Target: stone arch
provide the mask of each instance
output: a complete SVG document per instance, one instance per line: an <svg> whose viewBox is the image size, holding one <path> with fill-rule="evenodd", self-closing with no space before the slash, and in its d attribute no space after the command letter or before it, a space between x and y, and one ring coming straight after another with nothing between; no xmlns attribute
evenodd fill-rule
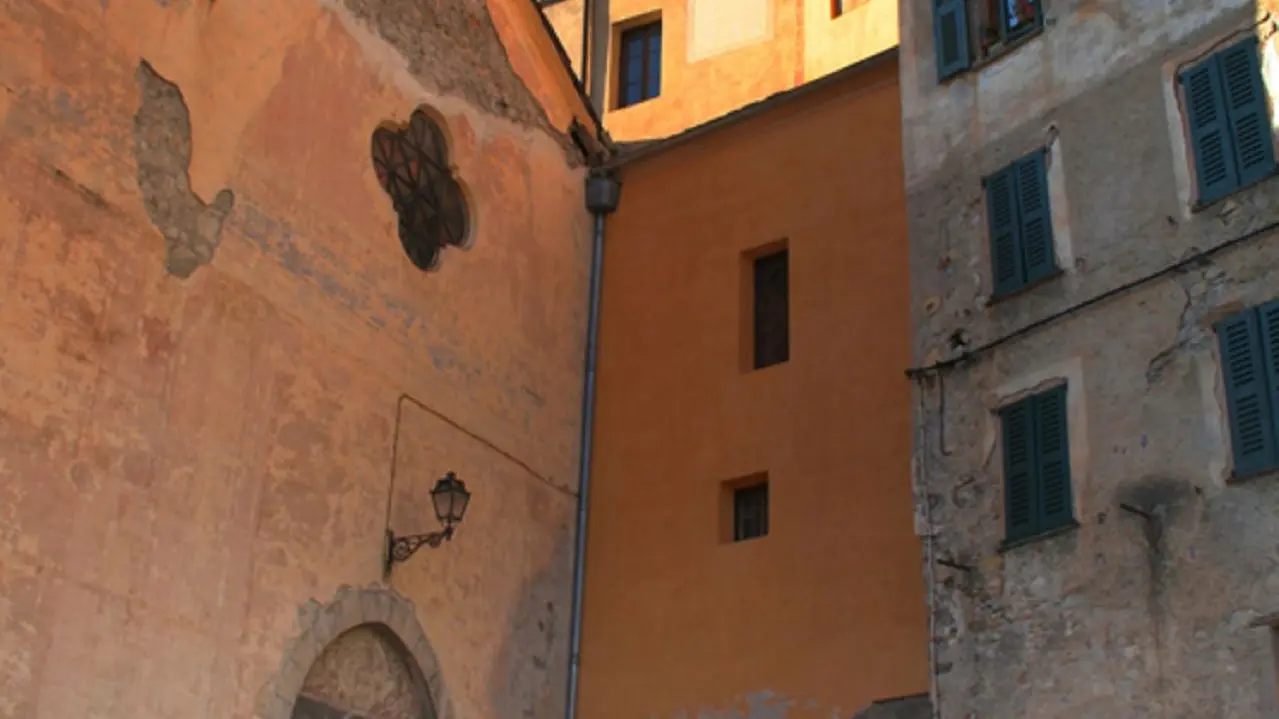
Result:
<svg viewBox="0 0 1279 719"><path fill-rule="evenodd" d="M304 630L285 647L283 659L274 677L258 694L256 710L260 719L292 719L295 706L302 694L308 678L327 649L341 641L367 633L363 640L377 639L401 659L416 693L414 698L422 707L431 707L423 717L431 719L453 719L453 711L443 683L437 659L417 619L412 602L389 589L378 587L361 588L341 587L327 605L311 600L299 612L299 624Z"/></svg>

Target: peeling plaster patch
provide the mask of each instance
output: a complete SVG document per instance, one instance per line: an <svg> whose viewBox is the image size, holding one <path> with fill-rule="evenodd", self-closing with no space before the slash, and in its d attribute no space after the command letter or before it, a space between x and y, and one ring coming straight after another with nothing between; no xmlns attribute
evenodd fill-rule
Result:
<svg viewBox="0 0 1279 719"><path fill-rule="evenodd" d="M198 267L211 261L219 243L223 224L234 204L234 194L228 189L222 189L208 206L192 192L188 173L192 154L191 127L187 106L178 87L161 77L146 61L142 61L136 74L141 94L140 106L134 117L133 137L137 162L137 179L147 213L153 224L164 235L166 243L165 268L171 274L182 279L190 277Z"/></svg>

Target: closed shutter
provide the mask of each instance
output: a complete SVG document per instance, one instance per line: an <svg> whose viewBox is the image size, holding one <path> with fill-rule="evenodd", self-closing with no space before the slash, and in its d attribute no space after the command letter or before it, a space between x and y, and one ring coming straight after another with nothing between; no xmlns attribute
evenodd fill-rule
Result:
<svg viewBox="0 0 1279 719"><path fill-rule="evenodd" d="M1251 184L1274 172L1275 164L1272 135L1265 91L1259 66L1257 40L1253 37L1219 53L1220 72L1224 87L1224 97L1234 148L1233 158L1237 173L1239 187Z"/></svg>
<svg viewBox="0 0 1279 719"><path fill-rule="evenodd" d="M969 67L969 57L966 9L965 0L937 0L934 10L935 47L939 82L965 70Z"/></svg>
<svg viewBox="0 0 1279 719"><path fill-rule="evenodd" d="M1198 200L1201 204L1211 202L1226 195L1239 185L1234 156L1229 137L1229 123L1225 108L1223 90L1217 61L1215 57L1184 72L1181 77L1187 105L1190 134L1194 152L1198 189Z"/></svg>
<svg viewBox="0 0 1279 719"><path fill-rule="evenodd" d="M1033 401L1025 400L1005 408L1001 413L1001 419L1004 455L1005 541L1013 541L1037 534L1036 507L1038 500L1035 495L1036 475L1036 464L1034 456Z"/></svg>
<svg viewBox="0 0 1279 719"><path fill-rule="evenodd" d="M1038 493L1039 531L1046 531L1070 524L1074 521L1069 459L1067 410L1067 391L1065 385L1034 396L1035 451L1038 477Z"/></svg>
<svg viewBox="0 0 1279 719"><path fill-rule="evenodd" d="M1020 235L1025 276L1024 281L1029 284L1050 275L1057 271L1052 242L1052 230L1049 204L1044 151L1037 151L1017 163L1015 180L1018 212L1020 224Z"/></svg>
<svg viewBox="0 0 1279 719"><path fill-rule="evenodd" d="M991 243L994 295L998 296L1018 289L1024 282L1023 256L1018 229L1019 224L1016 206L1016 185L1014 177L1015 165L990 176L986 181L987 205Z"/></svg>
<svg viewBox="0 0 1279 719"><path fill-rule="evenodd" d="M1226 392L1234 455L1235 475L1242 476L1261 471L1273 465L1275 460L1274 411L1266 376L1266 365L1262 350L1259 314L1255 311L1247 311L1222 321L1216 326L1221 350L1223 376Z"/></svg>
<svg viewBox="0 0 1279 719"><path fill-rule="evenodd" d="M1275 465L1279 465L1279 301L1272 301L1257 309L1258 322L1261 338L1263 360L1266 374L1268 397L1272 415L1272 437L1275 445L1273 461Z"/></svg>

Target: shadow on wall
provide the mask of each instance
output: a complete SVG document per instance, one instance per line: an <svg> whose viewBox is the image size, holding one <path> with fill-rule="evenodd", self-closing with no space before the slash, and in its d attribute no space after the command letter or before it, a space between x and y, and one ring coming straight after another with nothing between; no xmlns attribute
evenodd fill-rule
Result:
<svg viewBox="0 0 1279 719"><path fill-rule="evenodd" d="M506 665L495 669L490 693L497 716L514 719L535 717L549 719L563 715L567 672L573 550L573 533L567 526L557 531L549 561L523 588L513 613L508 619L505 642L498 656Z"/></svg>

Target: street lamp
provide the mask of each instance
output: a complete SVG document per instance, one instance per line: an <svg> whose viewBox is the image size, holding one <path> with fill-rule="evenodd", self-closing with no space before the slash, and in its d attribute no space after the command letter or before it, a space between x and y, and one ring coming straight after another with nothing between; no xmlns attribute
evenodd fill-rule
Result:
<svg viewBox="0 0 1279 719"><path fill-rule="evenodd" d="M442 478L438 480L431 492L432 502L435 514L443 529L435 532L423 534L397 537L388 527L386 534L387 539L384 570L385 574L389 575L393 564L404 562L424 544L437 549L445 540L450 540L456 527L463 519L471 496L465 485L451 470Z"/></svg>

